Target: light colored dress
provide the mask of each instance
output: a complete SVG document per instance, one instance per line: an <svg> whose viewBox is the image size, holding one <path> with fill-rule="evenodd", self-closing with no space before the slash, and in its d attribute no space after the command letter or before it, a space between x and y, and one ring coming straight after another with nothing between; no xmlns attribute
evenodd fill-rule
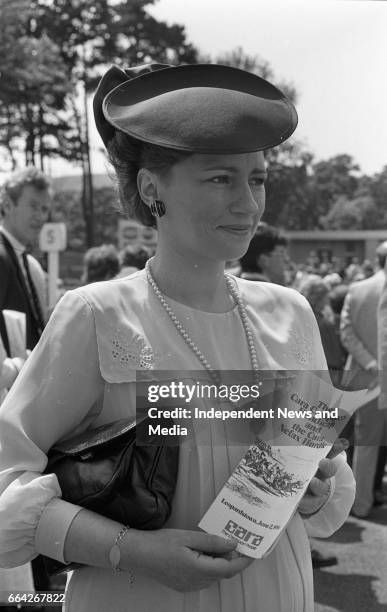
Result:
<svg viewBox="0 0 387 612"><path fill-rule="evenodd" d="M0 405L4 400L8 392L6 387L10 386L5 381L14 379L14 368L12 362L14 359L19 370L26 358L26 318L25 313L13 310L3 310L10 348L10 357L9 359L0 336ZM0 568L0 603L7 603L7 592L30 591L34 592L34 583L30 562L21 566L8 569L4 569Z"/></svg>
<svg viewBox="0 0 387 612"><path fill-rule="evenodd" d="M63 561L63 546L67 531L79 508L60 499L61 492L55 475L40 475L46 464L46 452L59 439L73 435L82 430L134 414L136 369L152 374L152 370L192 371L201 369L197 359L177 332L146 280L145 273L141 271L127 278L93 284L67 293L54 312L40 342L1 409L0 420L0 565L11 566L31 560L38 551ZM68 582L65 609L72 612L236 612L313 612L313 581L307 532L322 537L331 535L346 519L354 497L354 481L344 455L335 459L338 467L330 499L318 513L305 521L296 512L271 555L253 563L242 573L199 592L179 593L138 574L131 588L127 574L89 567L73 572ZM306 300L295 291L271 284L235 279L244 299L257 350L260 369L327 369L315 318ZM195 442L181 445L178 481L169 527L195 530L200 519L248 447L218 443L208 444L209 436L217 435L210 424L195 431ZM225 313L208 313L168 300L176 314L209 362L219 370L249 370L251 366L247 344L237 307Z"/></svg>

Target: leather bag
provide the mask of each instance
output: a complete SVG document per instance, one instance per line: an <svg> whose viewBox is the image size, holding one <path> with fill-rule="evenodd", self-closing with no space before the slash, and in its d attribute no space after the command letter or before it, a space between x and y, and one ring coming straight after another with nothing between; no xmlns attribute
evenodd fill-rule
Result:
<svg viewBox="0 0 387 612"><path fill-rule="evenodd" d="M134 528L147 530L160 529L170 516L173 497L177 480L179 453L178 438L175 445L171 445L172 439L168 439L169 444L160 444L160 437L155 434L148 435L150 424L154 425L154 420L147 418L138 423L130 422L125 419L87 431L73 438L55 445L48 453L48 463L44 473L56 473L62 492L62 499ZM45 558L46 571L51 575L80 566L76 564L64 565L51 559ZM163 427L170 427L173 421L166 419L156 421ZM145 442L136 443L136 435L138 440Z"/></svg>

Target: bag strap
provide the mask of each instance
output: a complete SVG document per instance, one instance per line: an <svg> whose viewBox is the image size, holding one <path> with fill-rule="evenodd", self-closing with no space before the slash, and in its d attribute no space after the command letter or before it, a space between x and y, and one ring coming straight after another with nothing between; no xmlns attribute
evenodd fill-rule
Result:
<svg viewBox="0 0 387 612"><path fill-rule="evenodd" d="M93 448L100 447L117 439L131 431L136 432L136 426L140 423L130 419L121 419L121 420L103 425L96 428L87 430L74 437L55 444L49 452L58 452L71 455L79 453Z"/></svg>

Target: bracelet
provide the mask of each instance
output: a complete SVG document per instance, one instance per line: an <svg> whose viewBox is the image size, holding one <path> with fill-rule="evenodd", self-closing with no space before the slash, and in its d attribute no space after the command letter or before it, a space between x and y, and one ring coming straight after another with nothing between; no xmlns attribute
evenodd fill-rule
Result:
<svg viewBox="0 0 387 612"><path fill-rule="evenodd" d="M119 566L121 559L121 551L119 545L122 541L127 532L131 529L129 526L123 526L117 535L114 544L109 552L109 557L110 563L113 569L118 572L125 572ZM133 585L134 581L134 576L130 572L129 577L130 584Z"/></svg>

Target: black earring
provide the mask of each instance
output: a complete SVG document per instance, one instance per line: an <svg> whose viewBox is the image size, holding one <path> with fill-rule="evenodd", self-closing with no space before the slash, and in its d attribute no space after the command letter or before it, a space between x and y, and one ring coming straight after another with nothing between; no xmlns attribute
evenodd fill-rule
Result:
<svg viewBox="0 0 387 612"><path fill-rule="evenodd" d="M165 204L160 200L155 199L152 203L150 207L151 214L156 217L161 217L165 214L166 210Z"/></svg>

